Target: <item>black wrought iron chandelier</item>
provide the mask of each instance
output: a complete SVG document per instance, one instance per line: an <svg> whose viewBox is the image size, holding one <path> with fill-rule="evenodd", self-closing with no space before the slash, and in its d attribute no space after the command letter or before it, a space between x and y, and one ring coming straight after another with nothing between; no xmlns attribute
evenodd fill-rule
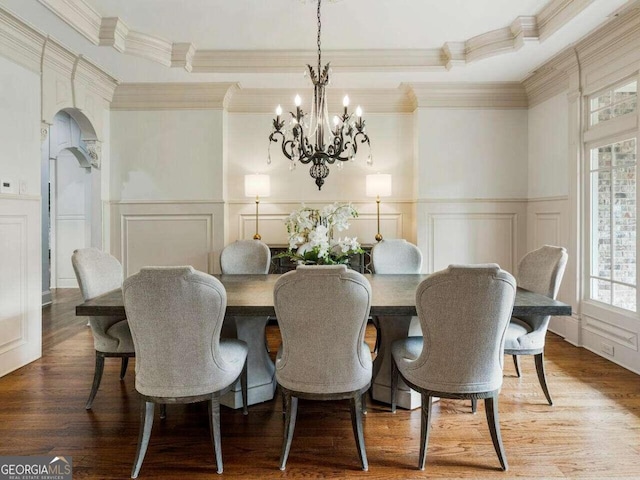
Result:
<svg viewBox="0 0 640 480"><path fill-rule="evenodd" d="M318 0L317 13L317 40L318 54L317 73L311 65L307 65L310 77L314 86L314 92L310 116L301 109L301 99L297 94L295 100L296 112L290 112L291 117L288 123L281 119L282 109L279 104L276 110L276 117L273 121L273 129L269 137L268 163L271 163L270 147L272 142L282 141L282 152L290 161L290 170L295 169L297 163L306 164L312 163L309 171L320 191L329 173L329 166L338 161L337 167L342 168L342 162L353 160L358 150L358 142L369 145L368 165L372 164L370 141L365 129L365 122L362 117L362 109L358 106L354 115L348 113L349 99L346 95L343 101L344 110L342 115L333 117L333 128L329 120L327 95L324 88L329 84L330 62L321 70L321 0ZM328 137L325 144L325 131Z"/></svg>

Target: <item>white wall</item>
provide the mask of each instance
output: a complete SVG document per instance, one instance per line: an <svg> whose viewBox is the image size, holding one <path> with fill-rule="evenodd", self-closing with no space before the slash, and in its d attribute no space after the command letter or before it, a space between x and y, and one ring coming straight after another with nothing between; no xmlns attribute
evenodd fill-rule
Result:
<svg viewBox="0 0 640 480"><path fill-rule="evenodd" d="M568 162L569 131L567 91L565 91L529 109L528 114L528 197L532 199L568 195L569 187L568 175L569 171Z"/></svg>
<svg viewBox="0 0 640 480"><path fill-rule="evenodd" d="M41 308L40 219L40 106L40 75L0 57L0 178L26 182L26 192L20 194L16 184L16 195L0 195L0 376L5 374L41 356Z"/></svg>
<svg viewBox="0 0 640 480"><path fill-rule="evenodd" d="M180 110L176 111L116 111L111 113L110 180L110 200L222 200L223 119L222 110Z"/></svg>
<svg viewBox="0 0 640 480"><path fill-rule="evenodd" d="M527 110L430 108L420 107L417 112L418 117L417 136L419 155L419 175L418 198L513 198L524 199L527 195L527 159L528 149L527 126Z"/></svg>

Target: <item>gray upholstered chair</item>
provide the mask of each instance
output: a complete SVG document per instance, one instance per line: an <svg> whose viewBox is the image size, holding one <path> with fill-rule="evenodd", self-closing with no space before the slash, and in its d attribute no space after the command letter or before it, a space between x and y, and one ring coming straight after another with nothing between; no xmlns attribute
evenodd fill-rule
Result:
<svg viewBox="0 0 640 480"><path fill-rule="evenodd" d="M484 399L487 419L494 447L504 471L508 468L500 433L498 417L498 395L503 379L503 353L505 333L509 323L516 293L516 282L513 276L495 264L486 265L450 266L446 269L433 274L420 284L416 292L416 306L424 337L412 337L394 342L392 348L393 359L392 382L392 411L395 411L395 395L399 375L409 386L422 394L422 420L419 468L424 470L430 426L432 397L460 399Z"/></svg>
<svg viewBox="0 0 640 480"><path fill-rule="evenodd" d="M298 398L320 400L333 400L350 399L352 424L363 471L368 469L362 424L362 396L369 388L372 376L372 365L370 349L364 341L365 331L371 304L371 288L367 279L357 272L347 269L345 265L327 266L298 266L296 270L286 273L279 278L274 287L274 303L283 341L276 360L276 379L282 390L285 413L285 429L279 469L284 471L291 446L297 414Z"/></svg>
<svg viewBox="0 0 640 480"><path fill-rule="evenodd" d="M566 248L546 245L526 254L518 264L517 279L518 287L556 299L563 276L568 258ZM505 354L512 355L518 378L520 374L519 355L534 355L537 374L542 388L549 405L553 405L546 381L544 362L544 350L546 334L550 320L550 316L522 316L512 318L507 331L505 343Z"/></svg>
<svg viewBox="0 0 640 480"><path fill-rule="evenodd" d="M223 274L267 274L269 270L271 258L270 249L266 244L259 240L240 240L226 246L223 250L220 257L221 269Z"/></svg>
<svg viewBox="0 0 640 480"><path fill-rule="evenodd" d="M255 317L242 317L227 317L224 324L222 333L223 337L233 337L243 339L249 345L248 364L248 369L251 373L251 379L248 393L250 405L272 399L275 388L274 377L275 367L269 355L269 351L265 329L269 319L269 316ZM228 245L222 250L220 258L221 269L223 274L268 274L271 261L270 248L260 240L239 240ZM232 388L233 403L235 403L238 397L239 386L237 384Z"/></svg>
<svg viewBox="0 0 640 480"><path fill-rule="evenodd" d="M220 398L240 377L243 384L244 411L246 415L246 369L247 347L245 343L236 339L220 340L220 334L227 301L224 286L213 276L186 267L147 267L124 281L123 288L124 304L136 350L136 390L142 395L141 424L138 448L131 478L137 478L148 446L153 422L154 404L160 405L209 401L210 426L218 474L223 472L220 429Z"/></svg>
<svg viewBox="0 0 640 480"><path fill-rule="evenodd" d="M372 320L376 328L376 343L373 350L379 354L374 365L374 376L376 380L374 391L380 385L390 386L391 360L391 339L421 334L419 322L417 317L390 317L374 316ZM423 256L419 248L415 245L403 239L384 239L372 247L371 256L371 264L374 274L416 274L421 273ZM409 405L412 397L417 404L417 396L409 391L408 386L400 385L403 397L409 398ZM386 392L382 397L390 398Z"/></svg>
<svg viewBox="0 0 640 480"><path fill-rule="evenodd" d="M124 379L128 364L129 357L135 356L134 346L126 317L99 316L101 317L90 317L89 322L93 336L96 356L94 378L90 394L85 407L90 410L101 382L106 357L118 357L122 359L120 375L120 380ZM73 251L71 260L84 301L89 300L115 289L121 288L123 275L121 265L116 258L95 248L86 248Z"/></svg>

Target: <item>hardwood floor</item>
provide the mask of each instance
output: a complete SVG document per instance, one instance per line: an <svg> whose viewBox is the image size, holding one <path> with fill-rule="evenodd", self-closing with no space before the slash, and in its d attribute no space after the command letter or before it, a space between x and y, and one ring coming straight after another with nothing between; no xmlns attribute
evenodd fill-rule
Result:
<svg viewBox="0 0 640 480"><path fill-rule="evenodd" d="M547 340L548 383L556 405L548 407L538 383L532 358L522 358L523 378L516 378L510 358L505 359L505 378L499 406L502 434L510 469L501 473L487 428L482 401L477 415L471 414L468 402L443 400L435 404L426 468L422 473L416 469L419 445L420 411L399 410L394 416L385 405L369 402L364 428L370 471L360 471L347 402L300 402L298 421L286 472L279 471L278 465L283 429L280 399L249 407L249 415L223 407L221 412L224 477L249 479L278 478L366 478L370 479L451 478L503 479L518 478L587 478L591 479L640 478L640 377L583 349L574 347L550 333ZM139 402L134 387L133 361L123 383L118 379L120 361L107 358L103 380L91 412L83 409L92 382L94 355L92 338L85 319L74 317L73 306L81 301L78 291L57 291L53 305L43 310L43 358L0 379L0 455L56 455L73 456L74 479L128 479L135 454L139 424ZM206 404L168 406L166 421L156 418L147 454L140 475L141 479L216 478L214 459L209 435ZM269 327L268 338L273 356L280 341L277 327ZM368 329L368 343L373 346L374 330Z"/></svg>

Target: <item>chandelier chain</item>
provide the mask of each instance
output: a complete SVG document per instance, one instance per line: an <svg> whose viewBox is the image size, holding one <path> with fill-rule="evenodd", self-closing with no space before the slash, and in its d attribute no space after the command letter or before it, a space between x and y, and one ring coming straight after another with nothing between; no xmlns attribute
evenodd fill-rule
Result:
<svg viewBox="0 0 640 480"><path fill-rule="evenodd" d="M321 15L320 11L321 7L321 0L318 0L317 15L317 21L318 31L317 35L318 57L318 74L320 74L321 64Z"/></svg>

